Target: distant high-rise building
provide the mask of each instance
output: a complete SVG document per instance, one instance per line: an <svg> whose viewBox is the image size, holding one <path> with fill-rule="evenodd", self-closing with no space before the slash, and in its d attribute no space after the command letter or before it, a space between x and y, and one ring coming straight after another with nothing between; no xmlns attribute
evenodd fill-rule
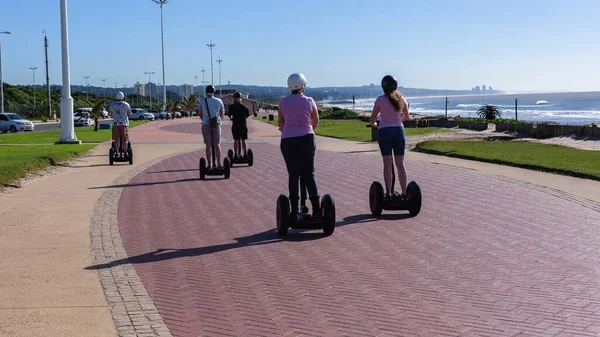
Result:
<svg viewBox="0 0 600 337"><path fill-rule="evenodd" d="M156 93L157 91L157 87L155 83L150 82L145 84L145 92L148 93Z"/></svg>
<svg viewBox="0 0 600 337"><path fill-rule="evenodd" d="M493 91L493 89L491 85L489 88L489 91Z"/></svg>
<svg viewBox="0 0 600 337"><path fill-rule="evenodd" d="M482 91L486 91L486 85L482 85Z"/></svg>
<svg viewBox="0 0 600 337"><path fill-rule="evenodd" d="M134 86L134 94L137 95L145 97L145 87L143 83L141 83L138 81Z"/></svg>
<svg viewBox="0 0 600 337"><path fill-rule="evenodd" d="M186 98L193 94L194 93L194 89L193 85L184 84L180 86L180 91L179 93L182 98Z"/></svg>

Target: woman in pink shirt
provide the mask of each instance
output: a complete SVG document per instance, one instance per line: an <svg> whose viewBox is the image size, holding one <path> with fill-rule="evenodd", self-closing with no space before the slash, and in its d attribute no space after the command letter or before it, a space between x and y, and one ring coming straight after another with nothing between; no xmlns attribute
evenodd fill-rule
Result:
<svg viewBox="0 0 600 337"><path fill-rule="evenodd" d="M397 91L398 83L396 79L391 75L387 75L382 79L381 84L384 94L378 97L375 102L371 117L371 127L378 127L378 141L384 164L384 178L386 189L386 198L391 198L391 186L393 165L395 160L398 171L398 177L402 192L402 196L406 198L407 179L407 175L403 160L404 158L406 142L403 121L408 120L408 104L402 95ZM378 124L376 120L379 114L381 119ZM392 152L394 155L394 160L392 157Z"/></svg>
<svg viewBox="0 0 600 337"><path fill-rule="evenodd" d="M278 119L279 129L282 133L280 147L288 172L289 197L291 205L291 219L299 219L299 180L301 176L306 186L313 211L312 218L320 218L320 208L318 191L314 171L314 164L316 149L316 142L314 132L319 120L317 107L313 99L304 95L304 89L307 83L304 74L296 73L289 76L288 84L291 94L281 99L278 108Z"/></svg>

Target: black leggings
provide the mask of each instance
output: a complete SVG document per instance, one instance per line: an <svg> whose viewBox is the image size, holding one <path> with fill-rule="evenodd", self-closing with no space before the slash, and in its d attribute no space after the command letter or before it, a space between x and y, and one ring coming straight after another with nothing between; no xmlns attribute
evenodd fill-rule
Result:
<svg viewBox="0 0 600 337"><path fill-rule="evenodd" d="M284 158L288 172L289 178L289 196L292 201L299 199L299 179L302 177L307 189L310 199L319 197L314 171L314 164L316 149L316 142L314 134L309 134L302 136L281 139L280 148Z"/></svg>

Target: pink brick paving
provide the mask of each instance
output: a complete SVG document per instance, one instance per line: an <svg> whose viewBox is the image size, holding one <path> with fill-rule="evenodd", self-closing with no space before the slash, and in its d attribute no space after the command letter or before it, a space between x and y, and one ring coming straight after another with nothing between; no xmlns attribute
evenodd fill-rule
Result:
<svg viewBox="0 0 600 337"><path fill-rule="evenodd" d="M509 182L443 166L420 163L407 163L410 176L421 184L425 197L422 213L416 218L403 217L404 212L385 212L382 220L374 221L368 214L368 189L372 180L380 179L381 163L372 157L358 154L318 152L317 173L320 193L332 193L336 201L339 223L333 236L324 239L319 231L291 231L287 240L280 240L274 233L274 211L277 194L286 192L285 168L277 146L266 144L252 144L256 159L254 168L234 168L230 180L199 181L197 167L201 151L176 156L151 166L131 180L123 189L119 203L118 219L122 240L129 259L173 336L281 336L285 335L332 336L595 336L600 333L600 287L596 272L600 257L598 249L600 213L568 200Z"/></svg>

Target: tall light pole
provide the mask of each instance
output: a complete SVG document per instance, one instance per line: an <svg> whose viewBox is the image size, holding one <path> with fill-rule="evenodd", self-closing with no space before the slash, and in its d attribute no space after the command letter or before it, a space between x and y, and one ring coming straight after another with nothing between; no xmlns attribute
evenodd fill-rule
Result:
<svg viewBox="0 0 600 337"><path fill-rule="evenodd" d="M215 61L219 63L219 90L220 94L219 94L222 99L222 92L221 75L221 63L223 60L219 58L219 59Z"/></svg>
<svg viewBox="0 0 600 337"><path fill-rule="evenodd" d="M198 84L198 75L193 76L195 77L195 86L194 91L197 91L197 88L196 88Z"/></svg>
<svg viewBox="0 0 600 337"><path fill-rule="evenodd" d="M211 85L214 85L213 66L213 47L214 47L217 45L212 43L212 37L211 40L210 44L207 44L211 51Z"/></svg>
<svg viewBox="0 0 600 337"><path fill-rule="evenodd" d="M163 110L167 109L166 108L166 86L165 71L164 50L164 34L163 13L163 5L169 2L166 0L151 0L154 2L160 5L161 13L161 33L162 55L162 61L163 83Z"/></svg>
<svg viewBox="0 0 600 337"><path fill-rule="evenodd" d="M103 96L105 99L106 95L106 80L108 79L101 79L101 80L103 83Z"/></svg>
<svg viewBox="0 0 600 337"><path fill-rule="evenodd" d="M46 76L47 96L48 112L49 116L52 116L51 101L51 94L49 78L49 71L48 50L48 40L46 35L46 31L47 30L43 29L44 36L45 56Z"/></svg>
<svg viewBox="0 0 600 337"><path fill-rule="evenodd" d="M201 71L202 73L202 92L204 91L204 87L206 82L205 79L205 73L206 69L205 71L204 66Z"/></svg>
<svg viewBox="0 0 600 337"><path fill-rule="evenodd" d="M86 100L90 101L89 100L89 90L88 79L91 77L87 76L84 76L84 77L86 80Z"/></svg>
<svg viewBox="0 0 600 337"><path fill-rule="evenodd" d="M148 82L149 88L149 93L150 105L150 109L152 109L152 92L151 79L151 75L156 73L154 72L146 72L143 74L147 74L149 77L149 84Z"/></svg>
<svg viewBox="0 0 600 337"><path fill-rule="evenodd" d="M34 101L33 104L33 111L35 114L36 110L36 103L35 86L35 69L36 71L37 67L29 67L33 72L33 84L32 88Z"/></svg>
<svg viewBox="0 0 600 337"><path fill-rule="evenodd" d="M73 100L71 96L70 79L69 51L68 36L68 25L67 4L67 0L61 0L61 35L62 57L62 78L61 117L61 135L58 143L81 143L76 137L74 128L73 117Z"/></svg>
<svg viewBox="0 0 600 337"><path fill-rule="evenodd" d="M4 99L3 82L2 71L1 44L1 39L0 41L0 113L4 113ZM0 34L5 34L9 35L13 33L9 31L3 31L5 32L0 32Z"/></svg>

